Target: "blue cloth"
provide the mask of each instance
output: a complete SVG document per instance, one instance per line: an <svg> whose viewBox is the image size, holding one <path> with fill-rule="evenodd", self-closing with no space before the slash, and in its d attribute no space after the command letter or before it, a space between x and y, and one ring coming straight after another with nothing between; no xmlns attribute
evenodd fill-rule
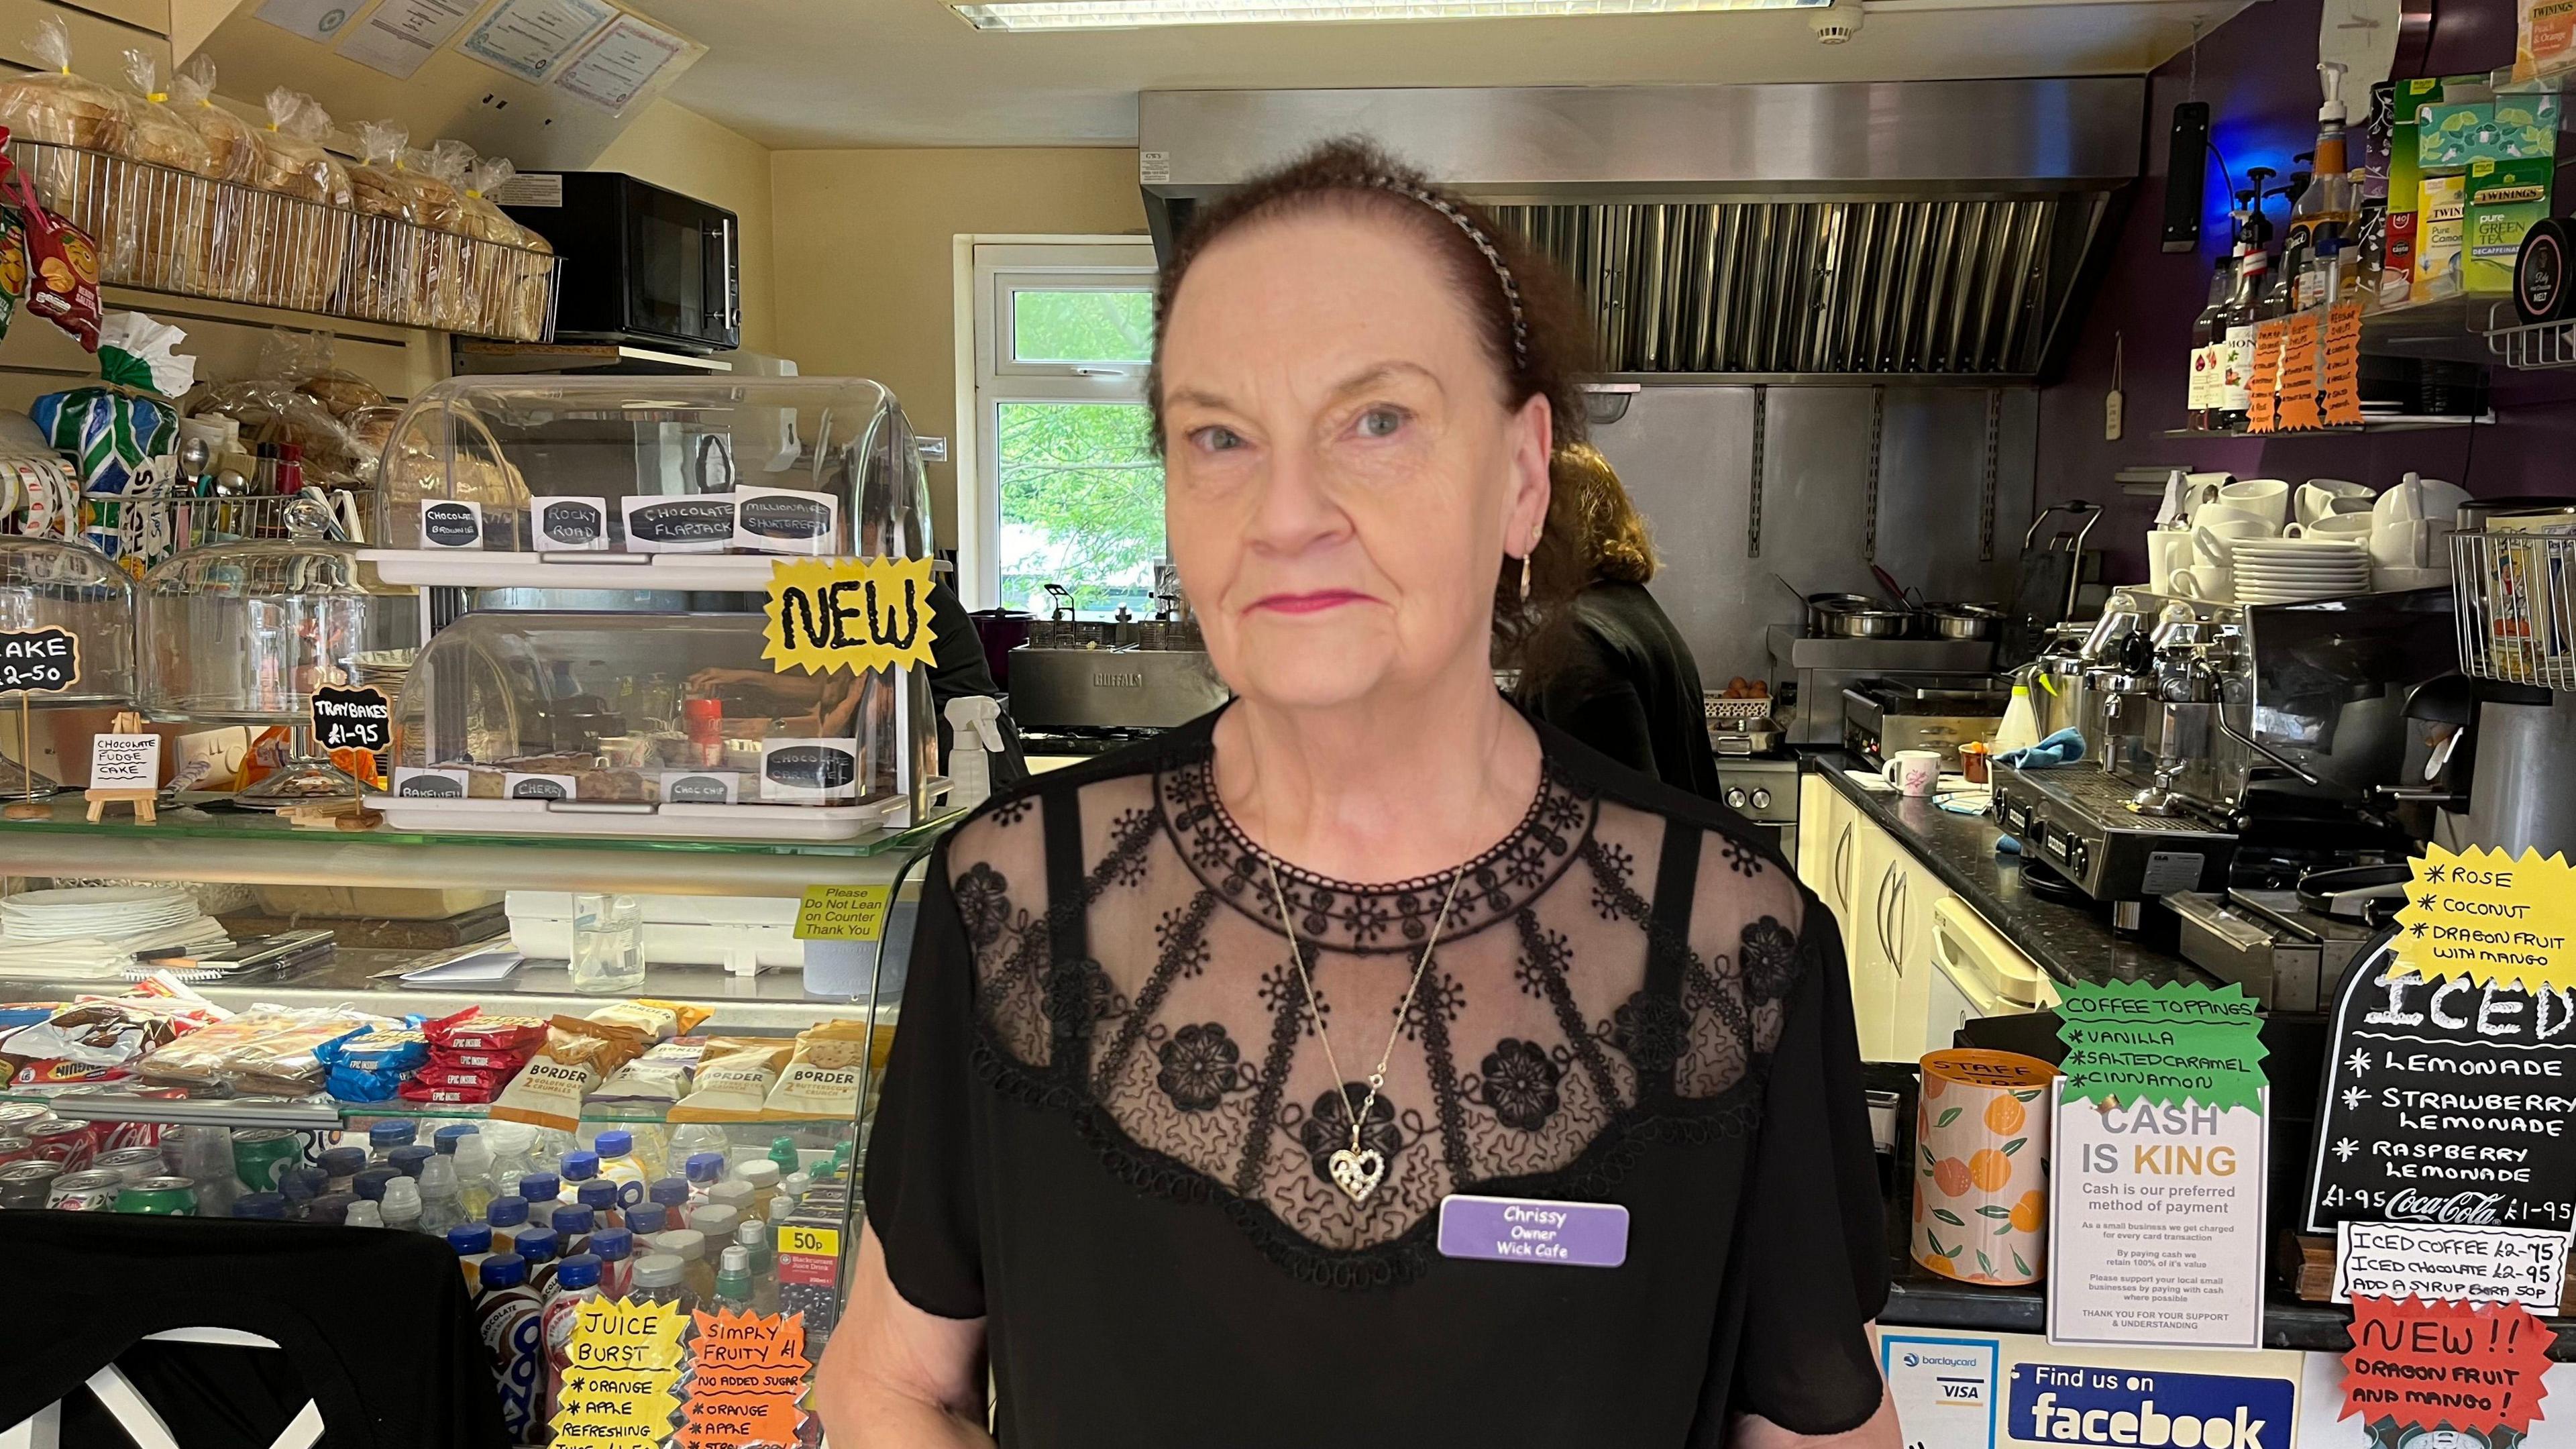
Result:
<svg viewBox="0 0 2576 1449"><path fill-rule="evenodd" d="M2073 726L2060 730L2035 745L1996 756L1996 762L2026 770L2053 768L2078 762L2085 757L2085 747L2079 732Z"/></svg>

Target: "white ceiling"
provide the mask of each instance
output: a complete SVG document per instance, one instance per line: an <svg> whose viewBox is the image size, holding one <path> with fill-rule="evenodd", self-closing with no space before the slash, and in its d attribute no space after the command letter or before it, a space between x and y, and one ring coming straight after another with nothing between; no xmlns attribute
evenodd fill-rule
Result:
<svg viewBox="0 0 2576 1449"><path fill-rule="evenodd" d="M2245 0L1982 0L1978 9L1950 0L1872 0L1861 34L1838 48L1817 44L1806 11L1766 11L1665 16L1206 27L1064 35L975 32L938 0L626 0L711 46L711 52L672 87L670 98L773 148L1133 144L1138 90L1934 79L2145 72L2241 6Z"/></svg>

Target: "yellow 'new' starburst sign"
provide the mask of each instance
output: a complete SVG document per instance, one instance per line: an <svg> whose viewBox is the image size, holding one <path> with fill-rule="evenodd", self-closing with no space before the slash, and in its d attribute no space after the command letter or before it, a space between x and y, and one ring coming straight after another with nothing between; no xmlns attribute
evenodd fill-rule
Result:
<svg viewBox="0 0 2576 1449"><path fill-rule="evenodd" d="M845 558L774 563L766 606L764 658L779 668L818 674L841 671L870 672L933 662L930 559Z"/></svg>

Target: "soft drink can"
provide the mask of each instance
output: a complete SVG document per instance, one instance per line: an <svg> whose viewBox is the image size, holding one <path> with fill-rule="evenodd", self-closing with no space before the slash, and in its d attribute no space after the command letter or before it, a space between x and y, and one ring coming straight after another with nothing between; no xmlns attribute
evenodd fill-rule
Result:
<svg viewBox="0 0 2576 1449"><path fill-rule="evenodd" d="M162 1176L124 1185L116 1197L114 1209L117 1213L159 1215L195 1215L198 1204L193 1181L185 1177Z"/></svg>
<svg viewBox="0 0 2576 1449"><path fill-rule="evenodd" d="M50 1117L28 1125L24 1134L33 1145L35 1158L61 1163L65 1171L77 1171L90 1166L94 1152L94 1143L87 1123L66 1119Z"/></svg>
<svg viewBox="0 0 2576 1449"><path fill-rule="evenodd" d="M11 1136L22 1135L27 1126L52 1114L44 1105L28 1102L0 1102L0 1135Z"/></svg>
<svg viewBox="0 0 2576 1449"><path fill-rule="evenodd" d="M91 1165L99 1170L116 1172L125 1183L138 1183L145 1179L167 1175L168 1171L158 1147L127 1147L99 1154Z"/></svg>
<svg viewBox="0 0 2576 1449"><path fill-rule="evenodd" d="M34 1209L48 1206L48 1195L53 1184L62 1174L61 1164L47 1160L28 1160L0 1166L0 1209Z"/></svg>
<svg viewBox="0 0 2576 1449"><path fill-rule="evenodd" d="M33 1142L21 1134L0 1129L0 1164L4 1164L34 1159L35 1151Z"/></svg>
<svg viewBox="0 0 2576 1449"><path fill-rule="evenodd" d="M67 1211L111 1211L128 1183L117 1170L103 1168L62 1175L53 1181L47 1204L51 1208Z"/></svg>
<svg viewBox="0 0 2576 1449"><path fill-rule="evenodd" d="M253 1192L280 1191L287 1171L302 1164L303 1135L293 1129L237 1129L231 1137L236 1176L243 1186Z"/></svg>

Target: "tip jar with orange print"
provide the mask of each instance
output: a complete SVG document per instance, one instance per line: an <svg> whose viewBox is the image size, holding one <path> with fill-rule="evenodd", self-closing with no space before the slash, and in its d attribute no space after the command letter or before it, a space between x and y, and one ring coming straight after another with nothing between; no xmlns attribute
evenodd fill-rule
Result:
<svg viewBox="0 0 2576 1449"><path fill-rule="evenodd" d="M2039 1282L2046 1270L2050 1101L2057 1070L2040 1059L1994 1050L1963 1049L1937 1052L1921 1058L1922 1085L1916 1122L1911 1247L1913 1260L1935 1273L1964 1282L2004 1287Z"/></svg>

